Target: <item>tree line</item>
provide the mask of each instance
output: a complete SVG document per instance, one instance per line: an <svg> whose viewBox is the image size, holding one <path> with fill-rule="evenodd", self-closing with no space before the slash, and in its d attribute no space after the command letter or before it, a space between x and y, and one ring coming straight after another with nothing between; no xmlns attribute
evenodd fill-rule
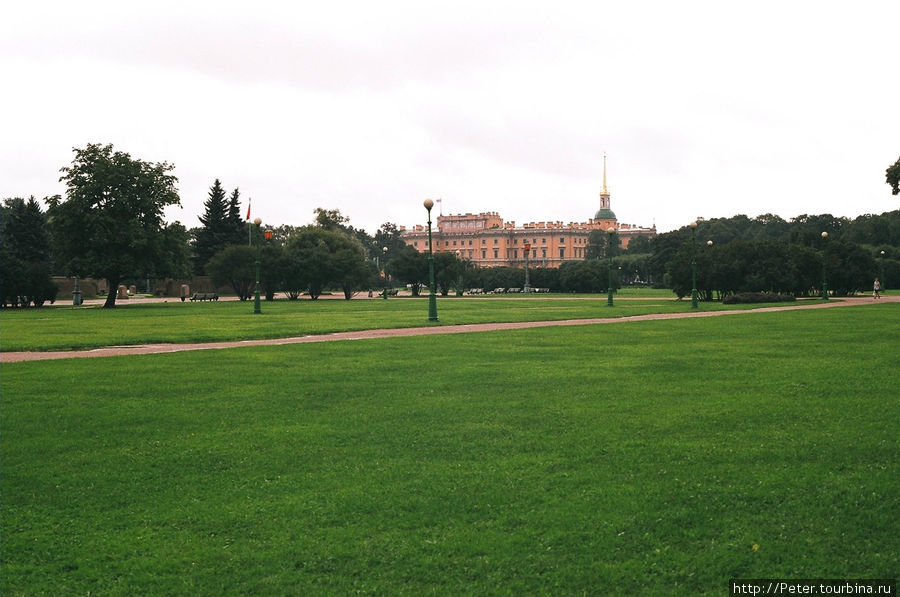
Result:
<svg viewBox="0 0 900 597"><path fill-rule="evenodd" d="M314 300L332 288L349 299L357 292L407 285L417 295L428 280L428 258L404 242L396 225L385 222L374 235L352 227L341 211L316 208L313 222L304 226L274 225L271 240L264 240L265 224L244 219L239 188L228 194L218 178L212 183L197 227L188 230L181 224L163 222L163 208L180 203L172 164L137 160L109 145L90 144L74 151L72 164L61 169L66 195L45 198L46 212L34 197L5 199L0 206L0 306L41 305L56 298L57 289L50 275L103 278L110 284L105 307L114 307L118 284L144 278L188 278L193 274L208 274L217 286L230 286L242 300L251 297L259 261L261 287L270 301L280 292L294 301L304 295ZM531 286L558 292L605 292L612 278L614 286L633 284L670 288L680 297L690 294L694 269L701 299L712 300L748 290L801 296L817 293L825 279L833 294L844 295L870 289L873 277L879 276L889 285L900 282L900 210L850 219L827 215L802 215L787 221L771 214L699 220L695 228L686 227L652 237L635 237L624 251L617 235L595 230L588 240L586 259L564 263L558 268L530 267ZM524 272L520 267L480 268L447 252L434 254L436 287L443 294L468 289L523 288ZM893 194L900 192L900 159L885 172Z"/></svg>

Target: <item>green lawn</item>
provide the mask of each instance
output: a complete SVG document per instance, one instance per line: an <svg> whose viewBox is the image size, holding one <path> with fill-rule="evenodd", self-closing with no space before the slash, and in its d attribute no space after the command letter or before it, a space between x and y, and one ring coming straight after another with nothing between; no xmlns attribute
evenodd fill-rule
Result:
<svg viewBox="0 0 900 597"><path fill-rule="evenodd" d="M431 325L427 320L427 298L404 298L384 300L316 300L262 302L262 314L254 315L252 302L225 301L197 303L174 301L162 303L129 304L125 301L116 309L57 307L37 309L3 310L0 351L85 349L102 346L178 342L198 342L286 337L368 329L497 322L558 320L603 317L619 317L652 313L677 313L690 311L690 302L671 299L629 300L619 297L612 308L607 306L605 297L572 296L559 298L519 297L462 298L450 297L438 299L439 322ZM732 308L753 308L754 305L724 306L719 303L703 303L700 310L718 310Z"/></svg>
<svg viewBox="0 0 900 597"><path fill-rule="evenodd" d="M896 578L900 559L900 451L898 441L900 378L897 374L898 309L892 304L711 318L191 352L174 354L3 364L2 395L1 595L668 595L727 594L728 578Z"/></svg>

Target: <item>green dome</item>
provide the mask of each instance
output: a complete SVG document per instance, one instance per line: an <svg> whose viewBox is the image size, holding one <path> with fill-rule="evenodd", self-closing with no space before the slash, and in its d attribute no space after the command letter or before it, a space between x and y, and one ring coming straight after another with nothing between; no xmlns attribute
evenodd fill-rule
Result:
<svg viewBox="0 0 900 597"><path fill-rule="evenodd" d="M608 208L602 208L595 214L594 219L597 220L615 220L616 216L612 210Z"/></svg>

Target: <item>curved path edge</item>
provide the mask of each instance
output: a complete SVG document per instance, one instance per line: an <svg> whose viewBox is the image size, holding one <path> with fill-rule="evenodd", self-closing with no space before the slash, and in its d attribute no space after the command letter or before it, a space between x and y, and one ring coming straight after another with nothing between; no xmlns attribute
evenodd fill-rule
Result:
<svg viewBox="0 0 900 597"><path fill-rule="evenodd" d="M0 363L8 363L29 361L169 353L196 350L207 350L259 346L280 345L430 335L469 333L545 327L591 325L634 322L653 320L740 315L757 313L871 304L878 304L871 297L851 297L832 300L826 303L802 304L741 310L707 311L639 315L623 317L597 318L543 321L471 324L364 330L272 339L262 339L200 343L169 343L105 347L78 351L52 351L0 352ZM900 296L883 297L879 302L900 302Z"/></svg>

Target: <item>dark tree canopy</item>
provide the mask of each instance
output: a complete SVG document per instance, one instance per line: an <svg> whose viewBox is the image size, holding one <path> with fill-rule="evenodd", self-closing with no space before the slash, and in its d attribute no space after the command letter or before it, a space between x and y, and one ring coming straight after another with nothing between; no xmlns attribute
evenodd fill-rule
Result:
<svg viewBox="0 0 900 597"><path fill-rule="evenodd" d="M591 259L606 258L618 254L621 240L617 231L611 234L607 231L601 230L592 230L589 235L588 242L585 251L585 259Z"/></svg>
<svg viewBox="0 0 900 597"><path fill-rule="evenodd" d="M427 255L410 246L404 246L394 251L388 265L387 272L397 281L412 285L411 289L414 296L418 296L421 286L427 285L429 273Z"/></svg>
<svg viewBox="0 0 900 597"><path fill-rule="evenodd" d="M342 214L339 209L328 210L319 207L314 210L316 217L316 226L329 230L345 231L349 231L350 227L347 225L350 219Z"/></svg>
<svg viewBox="0 0 900 597"><path fill-rule="evenodd" d="M53 301L56 297L57 289L51 278L50 241L45 228L46 216L35 198L31 197L27 202L21 198L6 199L0 207L0 306L26 306L30 304L40 306L47 300Z"/></svg>
<svg viewBox="0 0 900 597"><path fill-rule="evenodd" d="M252 296L255 283L255 263L257 256L257 249L246 245L232 245L226 247L216 254L209 260L207 269L212 281L215 286L221 286L230 285L241 302L248 299Z"/></svg>
<svg viewBox="0 0 900 597"><path fill-rule="evenodd" d="M200 274L204 273L207 264L212 257L228 246L240 244L246 241L243 222L240 215L239 191L236 187L230 197L226 200L226 194L219 179L215 179L209 190L208 197L204 204L204 214L198 218L203 226L195 231L194 254L194 272Z"/></svg>
<svg viewBox="0 0 900 597"><path fill-rule="evenodd" d="M340 287L344 292L346 297L352 296L353 290L361 288L369 279L369 272L366 262L366 253L361 243L355 238L339 230L315 226L309 226L303 228L288 240L285 246L286 258L292 262L290 270L296 279L287 280L285 285L294 288L306 288L311 299L317 299L328 285L332 284Z"/></svg>
<svg viewBox="0 0 900 597"><path fill-rule="evenodd" d="M128 153L113 150L113 145L88 144L84 149L74 148L75 157L71 165L63 168L60 180L66 184L66 199L53 198L49 202L48 221L59 268L68 275L89 276L107 279L109 291L104 308L114 308L118 284L128 276L169 275L169 264L162 257L166 255L166 236L164 232L163 211L165 207L181 203L176 188L177 178L170 173L175 167L164 162L152 163L132 158Z"/></svg>
<svg viewBox="0 0 900 597"><path fill-rule="evenodd" d="M886 170L886 181L891 187L893 196L900 194L900 157L898 160Z"/></svg>

